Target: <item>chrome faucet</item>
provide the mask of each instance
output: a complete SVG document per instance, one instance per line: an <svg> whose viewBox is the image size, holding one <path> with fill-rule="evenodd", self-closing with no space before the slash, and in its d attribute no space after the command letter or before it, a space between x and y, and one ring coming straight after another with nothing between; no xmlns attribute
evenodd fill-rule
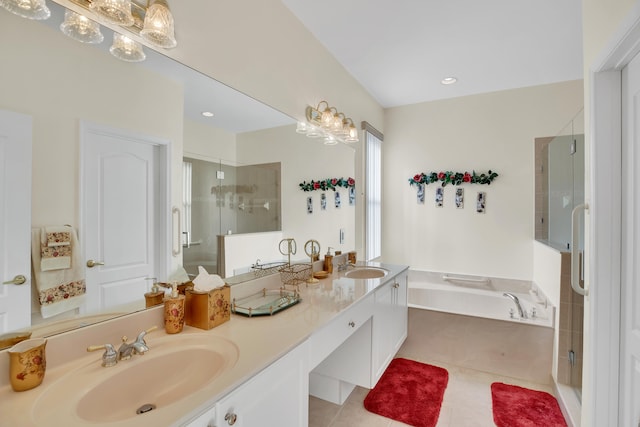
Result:
<svg viewBox="0 0 640 427"><path fill-rule="evenodd" d="M124 360L129 359L132 355L137 354L143 355L143 354L150 350L149 349L144 338L147 334L158 328L154 326L144 331L140 332L135 341L127 343L128 338L125 336L122 337L122 343L118 350L118 360Z"/></svg>
<svg viewBox="0 0 640 427"><path fill-rule="evenodd" d="M502 295L511 299L512 299L516 306L518 310L519 315L521 319L526 319L527 317L526 313L523 309L518 298L518 297L511 293L506 292Z"/></svg>
<svg viewBox="0 0 640 427"><path fill-rule="evenodd" d="M357 266L347 260L346 255L344 261L345 262L337 264L338 270L339 271L344 271L350 268L351 267L355 268Z"/></svg>

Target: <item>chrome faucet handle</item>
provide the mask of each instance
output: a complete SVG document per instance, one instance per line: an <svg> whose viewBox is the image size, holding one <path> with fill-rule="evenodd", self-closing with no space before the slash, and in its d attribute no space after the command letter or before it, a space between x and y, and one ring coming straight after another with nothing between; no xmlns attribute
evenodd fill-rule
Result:
<svg viewBox="0 0 640 427"><path fill-rule="evenodd" d="M159 328L157 327L159 326L155 325L151 327L145 330L144 330L138 335L137 340L144 340L145 335L154 331Z"/></svg>
<svg viewBox="0 0 640 427"><path fill-rule="evenodd" d="M131 344L134 353L142 355L148 351L149 349L144 338L149 333L159 328L155 325L139 333L135 341Z"/></svg>
<svg viewBox="0 0 640 427"><path fill-rule="evenodd" d="M91 346L87 347L87 352L92 352L97 350L104 349L105 351L102 357L102 367L110 367L116 365L118 360L118 354L114 349L113 345L109 344L105 344L103 345L99 345Z"/></svg>
<svg viewBox="0 0 640 427"><path fill-rule="evenodd" d="M139 333L135 341L137 343L142 343L146 345L145 339L144 338L147 334L152 332L156 330L158 328L157 325L155 325Z"/></svg>

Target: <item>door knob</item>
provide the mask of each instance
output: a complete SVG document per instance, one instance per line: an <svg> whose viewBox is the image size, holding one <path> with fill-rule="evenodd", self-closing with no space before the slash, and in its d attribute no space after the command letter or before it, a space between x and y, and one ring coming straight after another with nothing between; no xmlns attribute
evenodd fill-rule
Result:
<svg viewBox="0 0 640 427"><path fill-rule="evenodd" d="M87 267L92 268L95 266L100 265L104 265L104 262L100 261L95 261L91 259L86 262Z"/></svg>
<svg viewBox="0 0 640 427"><path fill-rule="evenodd" d="M27 280L25 276L23 275L16 275L13 280L3 282L3 284L11 284L20 285L24 284Z"/></svg>
<svg viewBox="0 0 640 427"><path fill-rule="evenodd" d="M237 420L237 416L236 414L231 412L226 414L224 419L226 420L229 425L233 425L235 424Z"/></svg>

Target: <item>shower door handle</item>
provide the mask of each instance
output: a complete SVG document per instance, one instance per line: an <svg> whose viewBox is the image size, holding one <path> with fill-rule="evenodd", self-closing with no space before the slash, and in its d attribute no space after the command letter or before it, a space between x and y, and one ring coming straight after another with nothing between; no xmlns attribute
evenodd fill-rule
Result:
<svg viewBox="0 0 640 427"><path fill-rule="evenodd" d="M588 295L588 290L580 286L580 263L578 247L579 225L578 217L581 212L589 210L588 203L578 205L573 209L571 219L571 231L572 229L571 238L571 285L573 290L580 295Z"/></svg>

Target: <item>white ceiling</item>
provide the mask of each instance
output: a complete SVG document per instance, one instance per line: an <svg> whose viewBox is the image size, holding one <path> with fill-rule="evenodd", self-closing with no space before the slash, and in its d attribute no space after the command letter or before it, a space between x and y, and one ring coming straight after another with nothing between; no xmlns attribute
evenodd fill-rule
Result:
<svg viewBox="0 0 640 427"><path fill-rule="evenodd" d="M582 21L581 0L324 0L320 2L305 0L281 0L346 69L383 107L391 107L447 98L571 80L582 79ZM455 76L459 81L452 85L442 85L439 81L448 76Z"/></svg>

